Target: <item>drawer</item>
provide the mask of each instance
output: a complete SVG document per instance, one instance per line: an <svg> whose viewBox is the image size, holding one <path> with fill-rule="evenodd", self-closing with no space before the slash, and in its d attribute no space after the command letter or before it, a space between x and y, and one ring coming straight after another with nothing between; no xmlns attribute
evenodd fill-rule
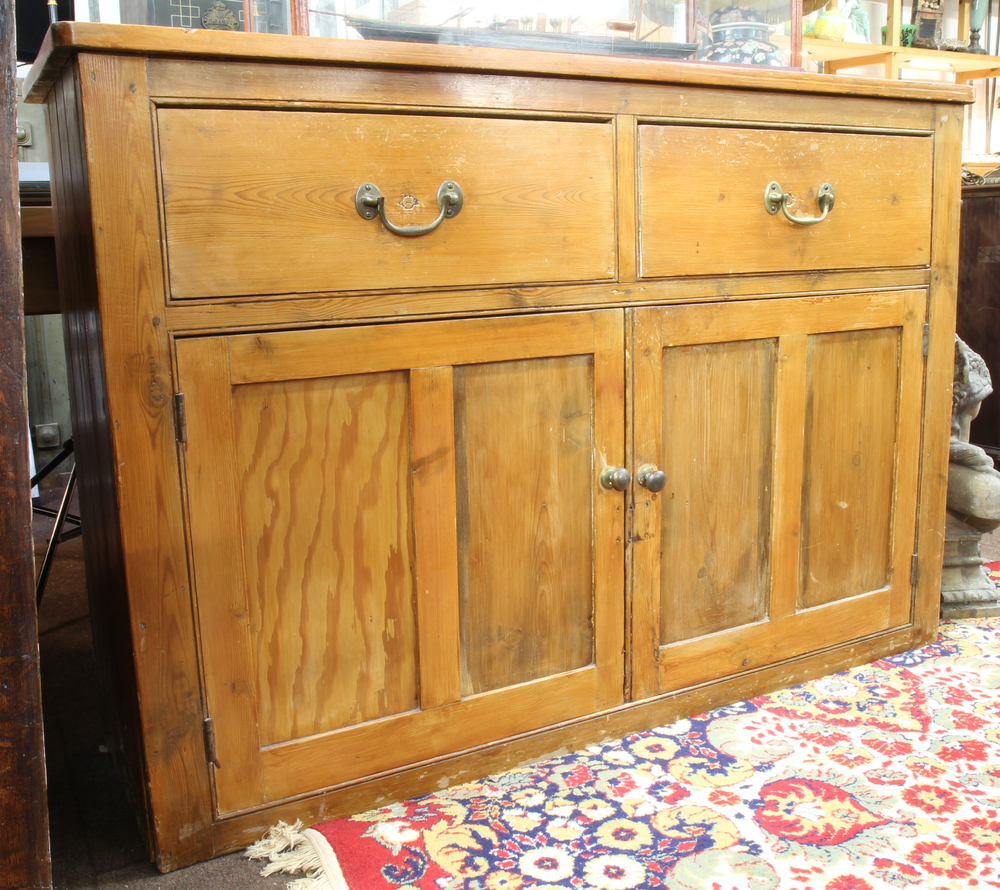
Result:
<svg viewBox="0 0 1000 890"><path fill-rule="evenodd" d="M640 272L642 278L929 265L930 258L932 178L932 138L922 135L912 136L717 127L643 125L638 129ZM765 208L764 194L772 180L795 199L787 205L791 216L815 218L821 215L816 195L825 182L834 189L835 202L824 222L808 226L790 222L780 210L772 216Z"/></svg>
<svg viewBox="0 0 1000 890"><path fill-rule="evenodd" d="M169 288L172 299L211 298L334 291L485 286L613 279L616 273L614 132L610 123L400 114L161 107L156 116ZM437 193L445 181L456 182L464 194L460 213L429 233L415 237L392 234L378 218L364 219L355 204L359 186L371 182L385 198L385 217L401 228L428 225L439 216Z"/></svg>

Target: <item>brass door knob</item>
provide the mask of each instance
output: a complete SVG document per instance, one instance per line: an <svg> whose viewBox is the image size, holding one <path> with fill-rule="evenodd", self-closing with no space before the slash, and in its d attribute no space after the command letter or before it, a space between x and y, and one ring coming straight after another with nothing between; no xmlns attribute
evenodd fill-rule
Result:
<svg viewBox="0 0 1000 890"><path fill-rule="evenodd" d="M631 483L631 477L629 471L624 468L611 467L604 470L600 477L600 484L607 490L625 491Z"/></svg>
<svg viewBox="0 0 1000 890"><path fill-rule="evenodd" d="M637 480L640 485L653 493L657 493L663 490L666 484L667 478L665 473L652 465L645 465L640 467L637 473Z"/></svg>

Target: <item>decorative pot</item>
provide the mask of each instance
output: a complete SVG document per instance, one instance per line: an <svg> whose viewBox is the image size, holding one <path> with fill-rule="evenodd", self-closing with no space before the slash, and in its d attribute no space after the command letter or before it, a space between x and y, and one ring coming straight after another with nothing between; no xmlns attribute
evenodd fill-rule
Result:
<svg viewBox="0 0 1000 890"><path fill-rule="evenodd" d="M755 9L733 5L716 10L710 18L713 42L698 53L698 59L733 64L748 64L783 67L785 63L781 50L769 41L769 28L761 14Z"/></svg>
<svg viewBox="0 0 1000 890"><path fill-rule="evenodd" d="M847 17L838 10L826 10L817 17L813 30L813 37L838 41L843 41L847 28Z"/></svg>

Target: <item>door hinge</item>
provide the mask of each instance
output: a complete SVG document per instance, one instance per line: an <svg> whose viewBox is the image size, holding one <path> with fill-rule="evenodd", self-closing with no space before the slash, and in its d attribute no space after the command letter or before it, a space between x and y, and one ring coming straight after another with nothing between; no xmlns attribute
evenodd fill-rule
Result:
<svg viewBox="0 0 1000 890"><path fill-rule="evenodd" d="M922 354L925 359L928 357L929 347L929 323L925 322L923 325Z"/></svg>
<svg viewBox="0 0 1000 890"><path fill-rule="evenodd" d="M911 586L915 587L917 585L919 578L919 563L918 554L914 553L911 557Z"/></svg>
<svg viewBox="0 0 1000 890"><path fill-rule="evenodd" d="M203 727L206 755L207 761L217 768L221 768L218 760L214 727L214 723L212 717L206 717L203 721Z"/></svg>
<svg viewBox="0 0 1000 890"><path fill-rule="evenodd" d="M187 439L187 427L186 418L185 397L183 393L174 393L174 400L175 428L176 440L180 443L186 443Z"/></svg>

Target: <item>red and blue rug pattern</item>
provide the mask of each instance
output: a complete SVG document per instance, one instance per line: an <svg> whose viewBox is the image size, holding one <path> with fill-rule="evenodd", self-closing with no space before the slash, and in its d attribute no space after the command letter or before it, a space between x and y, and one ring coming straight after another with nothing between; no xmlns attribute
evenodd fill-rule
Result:
<svg viewBox="0 0 1000 890"><path fill-rule="evenodd" d="M984 564L984 568L988 571L991 580L996 586L1000 587L1000 562L991 562Z"/></svg>
<svg viewBox="0 0 1000 890"><path fill-rule="evenodd" d="M938 640L923 648L525 768L307 829L281 825L249 853L270 860L267 870L303 874L294 890L624 890L652 888L683 890L957 890L1000 887L1000 618L943 622Z"/></svg>

